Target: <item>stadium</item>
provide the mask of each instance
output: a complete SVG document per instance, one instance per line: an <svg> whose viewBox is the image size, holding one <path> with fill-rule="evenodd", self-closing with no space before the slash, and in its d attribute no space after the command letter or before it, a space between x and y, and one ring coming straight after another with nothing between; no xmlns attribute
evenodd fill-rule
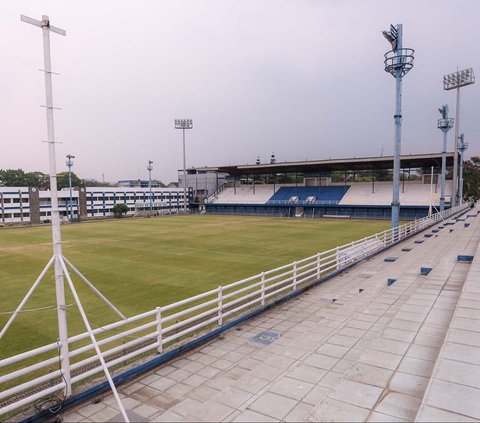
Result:
<svg viewBox="0 0 480 423"><path fill-rule="evenodd" d="M71 155L68 154L69 188L58 189L50 49L50 33L65 36L67 31L50 24L48 15L39 20L22 15L20 20L43 31L49 182L48 189L32 186L0 186L0 419L7 421L84 421L88 422L121 421L464 421L480 420L480 322L480 208L462 195L464 138L456 134L453 152L447 152L447 131L454 126L445 104L437 127L445 134L442 152L401 155L402 79L413 66L413 49L402 47L402 23L382 32L392 49L385 54L384 69L396 79L393 155L277 162L273 155L269 163L216 165L186 168L185 131L193 128L193 119L174 119L174 129L183 131L183 168L178 171L178 181L165 187L151 177L153 160L148 161L149 180L121 178L116 186L71 186ZM475 83L472 68L445 76L444 89L460 88Z"/></svg>

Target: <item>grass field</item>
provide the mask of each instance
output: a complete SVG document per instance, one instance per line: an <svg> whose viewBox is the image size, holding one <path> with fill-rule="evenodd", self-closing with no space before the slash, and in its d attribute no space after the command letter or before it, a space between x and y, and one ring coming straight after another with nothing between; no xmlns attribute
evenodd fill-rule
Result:
<svg viewBox="0 0 480 423"><path fill-rule="evenodd" d="M194 215L151 219L115 220L62 226L63 254L111 301L128 317L235 281L380 231L390 226L384 221L317 219L313 220L222 216L205 216ZM49 226L28 228L0 229L0 327L10 318L6 312L14 310L52 255L51 230ZM56 310L48 310L21 313L0 343L0 357L6 357L57 340ZM93 325L102 325L118 319L78 278L73 278L86 312ZM50 273L44 279L27 305L27 309L55 305L54 276ZM69 309L69 336L85 330L76 308L72 304ZM67 294L67 304L74 303L72 296Z"/></svg>

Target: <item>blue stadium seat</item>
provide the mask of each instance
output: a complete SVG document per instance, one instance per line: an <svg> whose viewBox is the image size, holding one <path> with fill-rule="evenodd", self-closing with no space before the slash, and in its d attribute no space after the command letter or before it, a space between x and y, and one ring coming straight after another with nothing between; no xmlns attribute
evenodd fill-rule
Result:
<svg viewBox="0 0 480 423"><path fill-rule="evenodd" d="M311 187L305 187L281 187L268 201L268 203L286 203L293 197L298 197L298 204L305 203L308 197L315 197L315 203L318 204L327 203L338 204L348 190L350 186L333 186Z"/></svg>

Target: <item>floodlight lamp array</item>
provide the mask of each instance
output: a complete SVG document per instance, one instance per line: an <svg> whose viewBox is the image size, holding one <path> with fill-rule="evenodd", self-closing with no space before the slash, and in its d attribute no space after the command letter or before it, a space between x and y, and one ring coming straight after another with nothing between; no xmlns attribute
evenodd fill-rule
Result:
<svg viewBox="0 0 480 423"><path fill-rule="evenodd" d="M462 152L468 149L468 145L470 144L464 142L462 143L463 142L458 142L458 150Z"/></svg>
<svg viewBox="0 0 480 423"><path fill-rule="evenodd" d="M475 83L475 76L472 68L466 69L448 74L443 77L444 90L449 90L473 84Z"/></svg>
<svg viewBox="0 0 480 423"><path fill-rule="evenodd" d="M454 119L452 118L443 118L438 120L437 127L439 129L446 133L447 132L454 126Z"/></svg>
<svg viewBox="0 0 480 423"><path fill-rule="evenodd" d="M402 78L413 66L414 56L414 50L409 48L402 48L389 51L384 56L385 71L390 73L392 76L397 77L399 71Z"/></svg>
<svg viewBox="0 0 480 423"><path fill-rule="evenodd" d="M149 160L147 168L148 171L152 171L153 169L153 161Z"/></svg>
<svg viewBox="0 0 480 423"><path fill-rule="evenodd" d="M175 119L175 128L178 129L192 129L193 127L193 120L191 119Z"/></svg>
<svg viewBox="0 0 480 423"><path fill-rule="evenodd" d="M68 154L66 157L67 157L66 166L68 167L72 167L73 165L73 161L72 159L76 157L73 155Z"/></svg>

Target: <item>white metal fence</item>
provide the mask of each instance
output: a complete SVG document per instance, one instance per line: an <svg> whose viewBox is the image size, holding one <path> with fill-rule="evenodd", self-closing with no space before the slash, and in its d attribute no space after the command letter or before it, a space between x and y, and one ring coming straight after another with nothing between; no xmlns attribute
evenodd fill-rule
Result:
<svg viewBox="0 0 480 423"><path fill-rule="evenodd" d="M178 346L188 338L237 318L245 313L262 307L314 282L331 273L353 264L387 247L463 210L467 206L459 206L433 215L364 238L311 256L212 290L93 330L98 343L103 349L102 354L110 370L117 372L134 361L152 354L162 354L166 348ZM67 379L60 363L66 358L59 354L61 344L57 342L0 360L0 416L12 413L40 400L61 401ZM103 372L87 332L68 338L69 370L74 391L80 392L83 385Z"/></svg>

